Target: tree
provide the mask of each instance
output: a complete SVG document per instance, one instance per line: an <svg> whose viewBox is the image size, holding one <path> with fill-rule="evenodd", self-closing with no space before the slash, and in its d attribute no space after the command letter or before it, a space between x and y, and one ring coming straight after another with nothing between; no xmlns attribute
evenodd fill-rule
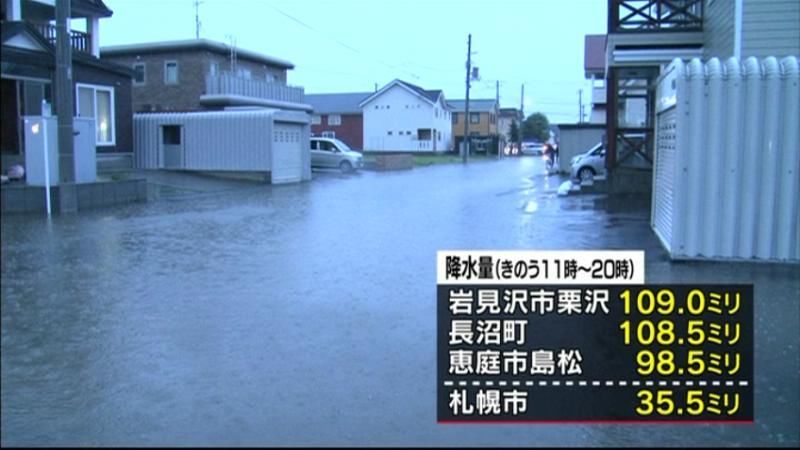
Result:
<svg viewBox="0 0 800 450"><path fill-rule="evenodd" d="M536 112L527 117L523 122L521 127L521 131L523 139L534 139L543 142L547 141L549 138L549 121L544 113Z"/></svg>
<svg viewBox="0 0 800 450"><path fill-rule="evenodd" d="M519 143L520 139L519 127L516 121L517 120L512 120L512 121L509 128L509 141L515 143Z"/></svg>

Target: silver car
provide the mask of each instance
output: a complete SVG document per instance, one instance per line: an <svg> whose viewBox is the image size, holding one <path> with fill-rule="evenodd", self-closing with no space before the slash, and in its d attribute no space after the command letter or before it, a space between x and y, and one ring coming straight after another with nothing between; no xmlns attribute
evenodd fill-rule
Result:
<svg viewBox="0 0 800 450"><path fill-rule="evenodd" d="M536 156L538 155L542 155L544 150L544 143L533 141L535 142L523 142L521 145L521 149L520 153L523 155L532 155Z"/></svg>
<svg viewBox="0 0 800 450"><path fill-rule="evenodd" d="M605 162L605 150L601 142L587 151L572 158L571 163L571 178L583 181L591 180L596 175L602 175L606 173Z"/></svg>
<svg viewBox="0 0 800 450"><path fill-rule="evenodd" d="M346 144L338 139L332 138L310 137L311 151L311 166L318 168L339 168L344 174L363 168L363 156L359 153L353 150Z"/></svg>

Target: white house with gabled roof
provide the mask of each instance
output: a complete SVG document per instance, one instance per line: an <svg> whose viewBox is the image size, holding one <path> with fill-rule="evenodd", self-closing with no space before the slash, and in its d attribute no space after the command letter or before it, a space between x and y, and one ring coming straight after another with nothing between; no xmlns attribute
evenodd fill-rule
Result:
<svg viewBox="0 0 800 450"><path fill-rule="evenodd" d="M363 142L365 150L374 151L417 152L440 152L452 150L452 139L451 112L441 90L428 90L404 81L396 79L363 100L359 105L363 112Z"/></svg>

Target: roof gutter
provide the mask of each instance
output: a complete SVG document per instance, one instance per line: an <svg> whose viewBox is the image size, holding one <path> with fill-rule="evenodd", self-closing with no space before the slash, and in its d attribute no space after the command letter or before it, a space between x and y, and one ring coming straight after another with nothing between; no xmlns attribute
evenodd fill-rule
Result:
<svg viewBox="0 0 800 450"><path fill-rule="evenodd" d="M286 110L294 110L299 111L312 112L313 108L310 104L298 103L275 100L263 99L237 95L202 95L200 98L200 104L206 106L259 106L268 107Z"/></svg>

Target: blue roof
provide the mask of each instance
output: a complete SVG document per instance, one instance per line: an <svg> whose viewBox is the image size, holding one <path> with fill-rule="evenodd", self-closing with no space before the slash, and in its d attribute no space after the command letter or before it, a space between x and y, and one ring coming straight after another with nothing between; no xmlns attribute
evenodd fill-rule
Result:
<svg viewBox="0 0 800 450"><path fill-rule="evenodd" d="M339 93L317 94L305 94L305 102L311 105L317 114L353 114L362 112L361 108L359 105L363 100L373 94L372 92L362 92L358 93Z"/></svg>
<svg viewBox="0 0 800 450"><path fill-rule="evenodd" d="M496 99L470 99L469 106L471 112L488 112L493 111L496 104ZM464 100L448 100L448 104L453 111L460 112L464 112L466 101Z"/></svg>

